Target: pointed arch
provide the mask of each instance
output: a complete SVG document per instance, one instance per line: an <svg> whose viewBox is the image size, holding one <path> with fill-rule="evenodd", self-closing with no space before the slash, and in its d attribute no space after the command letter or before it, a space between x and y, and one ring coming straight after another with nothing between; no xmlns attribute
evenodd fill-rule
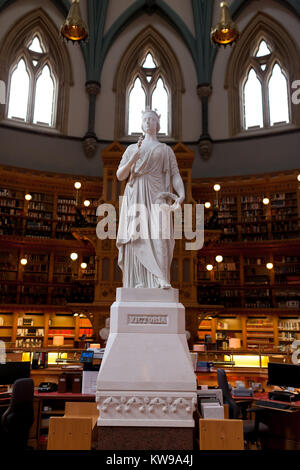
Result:
<svg viewBox="0 0 300 470"><path fill-rule="evenodd" d="M256 60L265 61L270 71L273 67L275 62L279 63L288 81L288 86L290 90L293 80L297 80L300 74L299 49L289 34L281 24L265 13L258 12L244 29L236 46L232 51L227 66L224 85L228 92L229 115L230 131L232 136L238 134L243 130L242 125L243 119L242 88L244 78L248 72L251 65L257 66L254 55L258 45L263 40L271 47L272 53L265 58L259 57ZM299 107L290 102L290 122L296 125L300 125L300 111ZM262 74L265 73L265 80L267 83L270 72L266 71L262 67ZM264 109L265 121L269 121L268 110ZM266 99L263 106L267 108ZM264 129L270 126L266 125Z"/></svg>
<svg viewBox="0 0 300 470"><path fill-rule="evenodd" d="M126 118L128 110L127 99L132 80L138 76L138 72L149 51L156 58L159 64L159 69L158 74L163 77L163 80L170 94L170 106L169 110L170 124L170 132L168 136L180 141L181 133L181 111L182 93L185 91L183 77L178 60L171 47L158 31L151 26L148 26L140 32L130 44L120 61L114 79L113 86L113 90L116 94L115 131L115 141L126 137Z"/></svg>
<svg viewBox="0 0 300 470"><path fill-rule="evenodd" d="M46 62L50 62L50 67L57 81L56 112L56 120L55 127L60 131L65 133L67 129L67 122L69 102L69 90L73 83L73 73L70 58L66 46L59 38L59 32L57 27L49 16L41 7L26 14L13 25L8 33L2 41L0 45L0 78L9 84L9 76L12 65L22 52L36 35L47 50L47 55L39 54L40 61L39 68L44 66Z"/></svg>

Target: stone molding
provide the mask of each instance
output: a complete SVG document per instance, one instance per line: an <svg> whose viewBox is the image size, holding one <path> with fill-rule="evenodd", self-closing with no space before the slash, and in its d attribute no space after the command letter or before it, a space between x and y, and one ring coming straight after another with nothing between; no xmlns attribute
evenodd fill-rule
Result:
<svg viewBox="0 0 300 470"><path fill-rule="evenodd" d="M186 427L193 426L193 413L196 408L197 398L196 393L172 392L124 392L98 391L96 394L96 400L100 414L98 425L113 425L120 426L121 421L124 426L155 426L177 426Z"/></svg>

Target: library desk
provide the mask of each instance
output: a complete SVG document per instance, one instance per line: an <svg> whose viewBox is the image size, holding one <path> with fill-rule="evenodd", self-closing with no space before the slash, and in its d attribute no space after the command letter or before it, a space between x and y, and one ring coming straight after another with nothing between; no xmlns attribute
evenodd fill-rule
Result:
<svg viewBox="0 0 300 470"><path fill-rule="evenodd" d="M251 401L258 405L259 405L259 401L270 401L270 403L283 403L287 404L287 402L280 401L274 400L270 400L268 397L268 393L266 392L257 392L251 397L243 397L235 396L233 397L235 401ZM294 407L296 411L300 411L300 401L297 401L289 403L293 409ZM280 412L281 411L291 411L289 410L279 409ZM278 409L275 409L275 411L278 411Z"/></svg>
<svg viewBox="0 0 300 470"><path fill-rule="evenodd" d="M266 368L258 368L236 367L229 368L228 366L223 369L226 371L227 378L229 383L234 383L238 380L245 382L246 387L251 386L251 382L258 382L262 384L263 388L267 388L268 373ZM198 386L203 385L218 386L216 369L210 372L196 372Z"/></svg>
<svg viewBox="0 0 300 470"><path fill-rule="evenodd" d="M264 438L264 448L268 449L289 450L300 450L300 401L290 403L292 408L291 410L262 407L256 406L259 411L259 420L270 428L270 432ZM268 393L257 393L252 397L234 397L235 400L240 402L245 401L252 401L253 405L259 405L260 400L269 401L273 403L287 403L268 399Z"/></svg>
<svg viewBox="0 0 300 470"><path fill-rule="evenodd" d="M41 382L50 382L57 383L58 385L59 377L62 373L63 373L75 371L75 369L69 369L63 368L60 366L54 366L52 367L50 366L44 369L32 369L31 372L31 378L33 379L35 388L36 387L38 387ZM82 369L78 369L77 372L82 373Z"/></svg>

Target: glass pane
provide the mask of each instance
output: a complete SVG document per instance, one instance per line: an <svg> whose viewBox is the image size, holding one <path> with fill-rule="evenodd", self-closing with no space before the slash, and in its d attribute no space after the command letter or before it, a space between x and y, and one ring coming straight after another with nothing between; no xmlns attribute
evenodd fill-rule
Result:
<svg viewBox="0 0 300 470"><path fill-rule="evenodd" d="M261 64L261 68L264 72L266 68L266 64Z"/></svg>
<svg viewBox="0 0 300 470"><path fill-rule="evenodd" d="M164 84L161 78L159 78L156 86L153 92L152 97L152 109L156 109L161 116L160 121L160 129L159 133L168 134L168 94L164 86Z"/></svg>
<svg viewBox="0 0 300 470"><path fill-rule="evenodd" d="M272 54L271 53L271 51L268 46L264 40L262 40L259 46L258 53L257 51L256 57L261 57Z"/></svg>
<svg viewBox="0 0 300 470"><path fill-rule="evenodd" d="M246 129L255 126L263 127L263 119L262 96L262 87L260 82L254 70L255 69L251 69L248 75L247 81L244 86L244 124Z"/></svg>
<svg viewBox="0 0 300 470"><path fill-rule="evenodd" d="M32 42L29 44L28 49L35 52L42 53L45 51L42 48L39 38L36 36L35 36Z"/></svg>
<svg viewBox="0 0 300 470"><path fill-rule="evenodd" d="M128 134L138 133L142 133L141 123L142 119L142 111L144 111L146 106L146 97L144 89L142 87L141 80L138 78L135 79L134 85L129 95L129 126Z"/></svg>
<svg viewBox="0 0 300 470"><path fill-rule="evenodd" d="M289 122L289 112L288 95L287 80L280 67L278 64L274 64L273 71L271 77L269 81L269 98L270 120L270 124L273 125L280 122Z"/></svg>
<svg viewBox="0 0 300 470"><path fill-rule="evenodd" d="M32 60L34 66L35 66L39 63L38 62L37 60Z"/></svg>
<svg viewBox="0 0 300 470"><path fill-rule="evenodd" d="M27 117L27 112L29 89L29 76L26 69L25 61L22 58L18 63L17 67L12 74L11 79L9 98L8 114L8 118L18 118L26 121Z"/></svg>
<svg viewBox="0 0 300 470"><path fill-rule="evenodd" d="M53 111L54 89L54 84L51 76L49 67L46 65L43 69L41 74L37 80L34 112L34 116L33 123L42 123L52 125L53 117Z"/></svg>
<svg viewBox="0 0 300 470"><path fill-rule="evenodd" d="M143 68L155 68L157 67L153 59L153 57L150 52L147 55L145 60L143 64L142 65Z"/></svg>

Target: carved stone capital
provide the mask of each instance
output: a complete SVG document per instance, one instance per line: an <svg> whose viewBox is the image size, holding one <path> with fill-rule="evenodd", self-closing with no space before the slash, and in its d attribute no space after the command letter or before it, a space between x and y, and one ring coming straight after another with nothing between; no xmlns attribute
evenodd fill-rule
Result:
<svg viewBox="0 0 300 470"><path fill-rule="evenodd" d="M212 151L212 146L213 146L212 142L210 138L204 137L206 138L200 139L199 148L199 149L201 156L204 160L208 160L210 158Z"/></svg>
<svg viewBox="0 0 300 470"><path fill-rule="evenodd" d="M212 92L212 86L208 84L204 85L198 85L197 88L197 92L198 96L202 99L202 97L207 97L211 96Z"/></svg>
<svg viewBox="0 0 300 470"><path fill-rule="evenodd" d="M93 157L96 151L97 147L97 141L96 137L87 135L84 139L83 141L83 145L84 151L86 156L90 158Z"/></svg>
<svg viewBox="0 0 300 470"><path fill-rule="evenodd" d="M89 81L88 83L87 81L85 85L87 93L90 95L98 95L101 89L101 85L99 82Z"/></svg>

